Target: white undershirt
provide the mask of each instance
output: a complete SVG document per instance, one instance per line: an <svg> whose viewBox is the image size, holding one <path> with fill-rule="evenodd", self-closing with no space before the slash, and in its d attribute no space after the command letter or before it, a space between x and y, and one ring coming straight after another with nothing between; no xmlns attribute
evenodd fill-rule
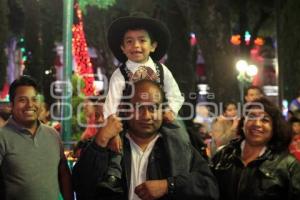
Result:
<svg viewBox="0 0 300 200"><path fill-rule="evenodd" d="M151 153L155 144L155 143L160 136L160 134L157 135L148 145L144 151L136 144L130 136L129 134L125 134L128 139L130 143L131 149L131 175L129 192L128 197L129 200L140 200L140 198L136 195L134 191L136 187L137 186L146 181L146 177L148 164L148 160Z"/></svg>

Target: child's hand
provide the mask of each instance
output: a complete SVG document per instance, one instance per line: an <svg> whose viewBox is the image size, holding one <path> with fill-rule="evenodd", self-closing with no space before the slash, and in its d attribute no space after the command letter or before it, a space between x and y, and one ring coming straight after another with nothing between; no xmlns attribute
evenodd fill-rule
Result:
<svg viewBox="0 0 300 200"><path fill-rule="evenodd" d="M164 122L169 123L173 122L175 120L175 116L174 112L170 110L166 110L163 115L163 118Z"/></svg>
<svg viewBox="0 0 300 200"><path fill-rule="evenodd" d="M119 135L114 136L116 137L111 138L111 139L108 144L108 148L113 151L117 153L121 153L122 147L122 141Z"/></svg>

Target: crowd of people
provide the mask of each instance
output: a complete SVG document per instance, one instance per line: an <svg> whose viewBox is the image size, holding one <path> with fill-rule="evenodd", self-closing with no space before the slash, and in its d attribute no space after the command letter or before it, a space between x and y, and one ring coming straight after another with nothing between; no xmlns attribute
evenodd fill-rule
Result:
<svg viewBox="0 0 300 200"><path fill-rule="evenodd" d="M37 83L30 76L22 76L11 83L9 91L11 112L0 115L4 121L0 130L0 199L45 200L58 199L60 193L65 200L109 200L126 200L182 199L195 200L199 199L220 200L277 200L281 199L300 200L300 120L297 115L298 111L293 104L292 116L288 122L284 119L279 108L267 99L260 88L255 86L249 87L245 94L245 112L238 112L237 102L225 102L222 114L211 121L210 130L207 125L201 123L192 127L185 127L177 115L184 101L177 84L168 68L158 62L165 54L170 41L169 32L165 25L159 21L135 12L135 15L119 18L112 23L108 31L108 43L113 53L120 63L119 67L113 74L110 80L108 95L102 107L94 99L86 98L84 107L88 126L83 133L81 139L80 153L75 155L79 158L72 170L67 164L62 142L56 129L49 127L49 110L46 105L42 106L38 98L39 92Z"/></svg>

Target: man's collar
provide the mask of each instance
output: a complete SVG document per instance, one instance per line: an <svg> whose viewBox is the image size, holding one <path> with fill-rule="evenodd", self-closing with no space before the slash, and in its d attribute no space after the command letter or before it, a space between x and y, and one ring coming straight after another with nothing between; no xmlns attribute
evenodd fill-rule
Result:
<svg viewBox="0 0 300 200"><path fill-rule="evenodd" d="M12 116L8 119L8 121L6 125L7 126L12 128L20 132L25 133L23 132L28 132L29 130L29 129L18 123L14 120ZM41 123L38 119L37 122L37 129L38 129Z"/></svg>
<svg viewBox="0 0 300 200"><path fill-rule="evenodd" d="M148 144L147 148L148 150L149 146L153 146L155 142L156 142L158 138L162 137L162 136L159 132ZM129 141L131 143L137 147L140 148L138 144L134 141L128 132L125 134L125 136Z"/></svg>

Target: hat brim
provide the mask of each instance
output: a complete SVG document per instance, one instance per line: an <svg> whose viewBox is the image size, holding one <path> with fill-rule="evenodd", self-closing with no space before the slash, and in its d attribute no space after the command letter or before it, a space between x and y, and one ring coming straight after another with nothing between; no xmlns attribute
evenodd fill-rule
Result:
<svg viewBox="0 0 300 200"><path fill-rule="evenodd" d="M170 34L168 28L161 22L155 19L142 17L122 17L114 21L113 21L109 28L107 37L109 46L115 57L121 62L127 62L127 57L122 51L120 47L123 41L123 38L126 31L135 28L140 28L144 29L152 34L154 39L157 43L156 50L150 54L151 58L157 61L161 59L165 55L167 50L170 43Z"/></svg>

